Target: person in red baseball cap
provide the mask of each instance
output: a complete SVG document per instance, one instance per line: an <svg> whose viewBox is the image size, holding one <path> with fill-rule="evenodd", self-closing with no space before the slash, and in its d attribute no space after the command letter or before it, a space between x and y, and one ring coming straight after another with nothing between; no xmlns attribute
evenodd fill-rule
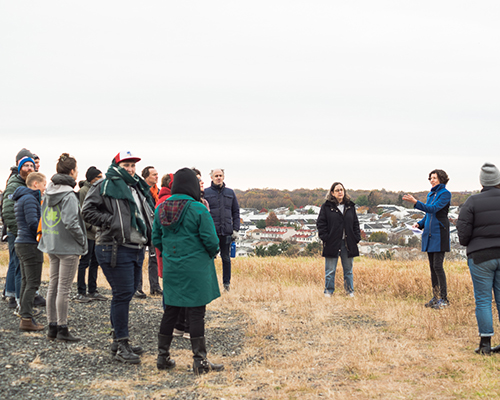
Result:
<svg viewBox="0 0 500 400"><path fill-rule="evenodd" d="M151 238L154 203L147 184L142 177L136 174L136 162L142 160L129 151L118 152L113 159L106 173L106 177L91 187L84 201L82 211L85 221L97 227L95 252L97 259L112 289L113 294L110 310L110 318L114 333L114 340L111 346L111 350L117 360L125 363L136 364L140 363L139 355L143 353L143 348L129 345L129 304L136 290L142 270L145 247L151 244Z"/></svg>

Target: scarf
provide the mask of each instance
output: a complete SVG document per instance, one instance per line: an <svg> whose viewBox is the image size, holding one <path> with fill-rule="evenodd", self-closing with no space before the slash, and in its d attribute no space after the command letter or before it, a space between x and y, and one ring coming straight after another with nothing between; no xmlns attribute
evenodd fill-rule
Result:
<svg viewBox="0 0 500 400"><path fill-rule="evenodd" d="M140 216L139 206L135 201L129 187L133 187L141 193L146 199L152 211L155 208L148 184L136 174L132 176L123 168L118 166L113 160L106 173L106 177L101 186L100 194L112 198L122 200L127 200L130 208L131 222L130 220L131 227L136 229L145 237L147 237L147 228L145 223Z"/></svg>

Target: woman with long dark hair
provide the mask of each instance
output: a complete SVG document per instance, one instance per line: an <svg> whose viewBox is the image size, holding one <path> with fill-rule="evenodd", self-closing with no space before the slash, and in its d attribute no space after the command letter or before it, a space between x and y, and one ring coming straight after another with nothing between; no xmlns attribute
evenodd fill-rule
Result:
<svg viewBox="0 0 500 400"><path fill-rule="evenodd" d="M430 266L433 296L430 301L425 304L426 307L431 307L435 309L440 309L448 306L447 287L446 275L443 267L445 252L450 252L450 224L448 219L448 215L451 199L451 193L445 188L449 180L447 173L439 169L435 169L429 173L429 180L432 187L429 193L425 204L417 200L413 195L405 194L402 199L413 203L415 208L426 213L423 219L413 225L413 227L423 230L422 237L422 252L427 252Z"/></svg>
<svg viewBox="0 0 500 400"><path fill-rule="evenodd" d="M38 247L41 252L48 253L50 264L50 275L47 296L47 317L49 324L48 339L72 342L81 340L68 333L68 318L69 296L71 288L78 266L80 256L86 254L88 249L87 244L86 228L80 210L79 200L74 190L78 173L77 160L64 152L59 158L56 168L57 173L51 178L44 195L42 209L42 236Z"/></svg>
<svg viewBox="0 0 500 400"><path fill-rule="evenodd" d="M344 287L347 295L353 297L354 295L353 278L353 258L359 255L357 243L361 240L361 237L358 218L356 212L355 205L347 194L342 183L335 181L327 193L325 202L322 206L317 221L317 227L319 236L323 243L323 250L322 254L325 259L325 284L324 295L330 298L335 290L335 277L337 264L340 256L344 274Z"/></svg>

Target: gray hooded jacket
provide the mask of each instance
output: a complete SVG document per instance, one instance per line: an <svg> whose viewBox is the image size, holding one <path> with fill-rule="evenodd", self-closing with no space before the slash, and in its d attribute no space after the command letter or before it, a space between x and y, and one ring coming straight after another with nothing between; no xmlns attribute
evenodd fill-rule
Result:
<svg viewBox="0 0 500 400"><path fill-rule="evenodd" d="M70 255L85 255L88 250L86 230L84 221L81 214L79 202L77 195L73 190L75 181L69 175L57 174L52 177L52 181L48 184L43 198L42 211L42 236L38 248L43 252L51 254Z"/></svg>

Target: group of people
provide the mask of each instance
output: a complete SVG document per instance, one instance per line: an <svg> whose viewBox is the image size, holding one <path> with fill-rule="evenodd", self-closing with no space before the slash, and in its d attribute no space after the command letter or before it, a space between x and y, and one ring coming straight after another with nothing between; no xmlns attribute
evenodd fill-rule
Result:
<svg viewBox="0 0 500 400"><path fill-rule="evenodd" d="M10 205L15 208L16 232L8 224L10 258L19 257L21 282L18 296L11 287L6 287L6 294L21 305L20 329L24 331L39 331L45 328L34 319L33 306L35 294L40 284L44 253L48 254L50 266L47 300L48 339L71 342L80 341L68 329L68 311L71 286L78 269L78 299L107 300L97 290L95 282L97 266L101 268L111 288L110 320L113 332L111 351L120 362L135 364L140 363L140 355L145 351L139 346L131 346L129 338L129 302L140 289L145 249L149 249L150 292L162 292L164 311L158 336L157 369L172 369L176 364L170 357L170 347L178 319L182 319L192 345L194 374L223 370L224 366L207 361L204 325L206 305L220 296L214 260L219 251L223 262L223 286L226 291L230 290L231 269L230 246L240 227L239 207L234 191L225 186L223 169L211 170L212 184L204 190L200 170L185 168L163 177L161 190L157 188L158 174L154 167L146 167L140 177L136 172L136 165L141 159L130 152L120 152L113 158L105 176L95 167L90 167L79 193L74 192L78 175L77 160L65 152L60 155L55 172L48 183L45 175L35 171L33 155L24 148L20 157L16 157L16 167L8 181L2 204L3 221ZM88 295L84 280L87 267L89 271ZM163 291L158 281L158 275L163 276ZM17 186L12 190L14 180Z"/></svg>
<svg viewBox="0 0 500 400"><path fill-rule="evenodd" d="M78 167L76 159L65 152L60 156L50 181L39 171L39 158L24 148L19 153L3 194L2 216L9 246L9 265L4 293L19 307L21 331L39 331L45 328L35 320L33 307L37 297L45 301L37 292L40 285L44 253L48 254L50 266L47 300L48 340L79 341L68 331L68 305L72 282L78 270L78 301L107 300L96 290L97 269L99 265L112 289L110 317L113 334L112 352L119 361L137 365L144 350L129 343L129 304L134 295L142 297L142 268L146 248L149 249L149 277L151 294L162 293L164 310L158 335L157 369L170 369L176 365L170 355L170 347L174 336L187 333L192 345L194 374L223 370L223 365L210 363L207 358L204 321L207 304L221 296L213 259L220 253L223 269L222 283L225 291L230 291L231 271L230 247L240 228L239 207L235 193L224 184L224 169L211 170L211 186L204 188L200 170L186 168L164 175L158 188L158 173L152 165L144 168L140 177L136 172L136 165L141 159L130 152L120 152L112 160L104 176L96 167L90 167L78 194L74 190L77 183ZM473 282L480 341L477 353L486 355L500 351L500 345L492 348L493 324L491 305L493 292L500 313L500 173L494 164L485 163L480 172L481 192L470 197L461 208L457 224L460 243L467 247L468 264ZM317 220L318 235L322 241L325 261L325 296L330 298L335 290L335 274L339 257L344 271L344 287L347 295L354 297L353 260L359 253L357 245L362 238L355 206L341 182L334 182L327 193ZM436 169L429 173L431 189L424 204L409 193L402 197L426 215L412 227L422 231L422 251L427 252L431 274L432 297L424 306L439 309L449 307L446 277L443 264L445 253L450 251L450 225L448 217L452 194L445 188L449 178L445 171ZM84 274L89 269L88 292ZM163 278L163 290L159 283L159 276Z"/></svg>
<svg viewBox="0 0 500 400"><path fill-rule="evenodd" d="M475 310L480 339L479 347L475 350L477 354L487 355L500 352L500 345L491 348L491 338L494 334L492 311L492 292L494 293L497 309L500 316L500 172L494 164L486 163L481 167L480 176L481 192L468 198L460 210L457 227L460 244L467 247L468 264L473 283L476 306ZM338 259L341 259L344 275L344 288L348 296L354 297L353 278L353 258L359 255L357 244L361 239L360 228L354 205L341 182L334 182L327 193L325 202L322 206L317 221L318 234L323 244L322 254L325 259L325 297L331 297L335 289L335 275ZM449 307L446 274L444 268L445 253L450 251L450 225L448 214L451 203L451 194L446 188L449 178L446 172L440 169L434 169L428 176L431 187L425 203L406 193L402 199L413 204L414 208L423 212L425 216L413 225L413 229L420 229L422 236L422 251L427 253L430 266L432 297L424 306L439 309Z"/></svg>

